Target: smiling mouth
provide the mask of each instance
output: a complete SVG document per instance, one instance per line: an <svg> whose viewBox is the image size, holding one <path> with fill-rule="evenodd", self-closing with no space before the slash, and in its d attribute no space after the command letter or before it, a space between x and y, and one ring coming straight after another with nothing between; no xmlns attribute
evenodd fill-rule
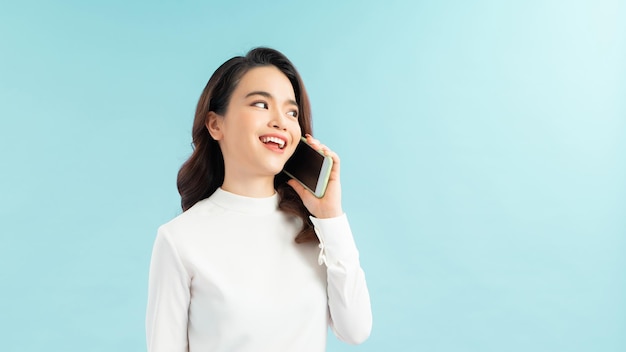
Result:
<svg viewBox="0 0 626 352"><path fill-rule="evenodd" d="M273 143L277 145L279 149L284 149L284 148L286 145L286 141L280 138L271 136L263 136L259 138L264 144Z"/></svg>

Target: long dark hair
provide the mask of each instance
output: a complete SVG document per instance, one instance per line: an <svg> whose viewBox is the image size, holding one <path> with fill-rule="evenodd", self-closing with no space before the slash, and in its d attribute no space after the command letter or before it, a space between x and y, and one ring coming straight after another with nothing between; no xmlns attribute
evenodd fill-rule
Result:
<svg viewBox="0 0 626 352"><path fill-rule="evenodd" d="M224 183L224 162L222 153L217 141L213 139L206 127L207 116L211 111L221 115L225 114L232 94L243 76L252 68L266 66L275 66L288 78L292 85L299 110L298 119L302 134L312 134L310 102L301 78L295 67L282 53L273 49L260 47L251 50L244 56L233 57L225 62L213 73L201 95L196 110L192 131L193 153L178 172L177 185L181 198L182 210L186 211L199 201L210 196ZM310 214L297 194L286 182L289 178L283 173L279 173L274 180L274 186L280 198L279 209L302 219L303 227L294 240L299 243L314 241L318 241L309 218Z"/></svg>

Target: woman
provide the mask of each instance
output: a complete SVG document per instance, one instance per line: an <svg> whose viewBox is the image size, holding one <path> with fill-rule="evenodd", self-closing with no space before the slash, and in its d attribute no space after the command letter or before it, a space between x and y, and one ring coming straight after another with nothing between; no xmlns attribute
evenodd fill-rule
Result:
<svg viewBox="0 0 626 352"><path fill-rule="evenodd" d="M245 57L235 57L222 64L211 77L199 100L192 131L194 151L178 173L178 188L182 198L183 213L159 228L152 255L146 323L148 351L324 351L329 324L338 339L358 345L368 337L371 329L371 310L368 290L348 222L341 206L340 165L338 156L311 136L311 115L308 97L300 77L291 62L279 52L268 48L252 49ZM317 149L332 157L334 163L325 195L319 199L294 180L289 180L281 171L286 161L293 153L302 135Z"/></svg>

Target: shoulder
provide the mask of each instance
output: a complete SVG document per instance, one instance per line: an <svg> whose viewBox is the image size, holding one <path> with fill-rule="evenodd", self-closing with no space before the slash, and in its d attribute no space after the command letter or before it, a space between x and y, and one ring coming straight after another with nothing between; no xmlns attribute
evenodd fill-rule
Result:
<svg viewBox="0 0 626 352"><path fill-rule="evenodd" d="M159 236L167 236L169 241L176 242L190 236L192 236L200 231L204 231L214 222L213 220L219 217L223 209L215 205L207 198L198 202L188 210L180 214L168 222L160 226L158 230Z"/></svg>

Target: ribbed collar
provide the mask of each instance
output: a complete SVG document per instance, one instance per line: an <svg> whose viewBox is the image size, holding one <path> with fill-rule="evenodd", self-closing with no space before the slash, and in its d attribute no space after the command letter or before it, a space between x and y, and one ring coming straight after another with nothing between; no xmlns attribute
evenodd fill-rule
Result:
<svg viewBox="0 0 626 352"><path fill-rule="evenodd" d="M278 210L279 198L277 193L269 197L257 198L242 196L226 191L219 187L209 198L208 200L219 206L231 210L251 214L267 214Z"/></svg>

